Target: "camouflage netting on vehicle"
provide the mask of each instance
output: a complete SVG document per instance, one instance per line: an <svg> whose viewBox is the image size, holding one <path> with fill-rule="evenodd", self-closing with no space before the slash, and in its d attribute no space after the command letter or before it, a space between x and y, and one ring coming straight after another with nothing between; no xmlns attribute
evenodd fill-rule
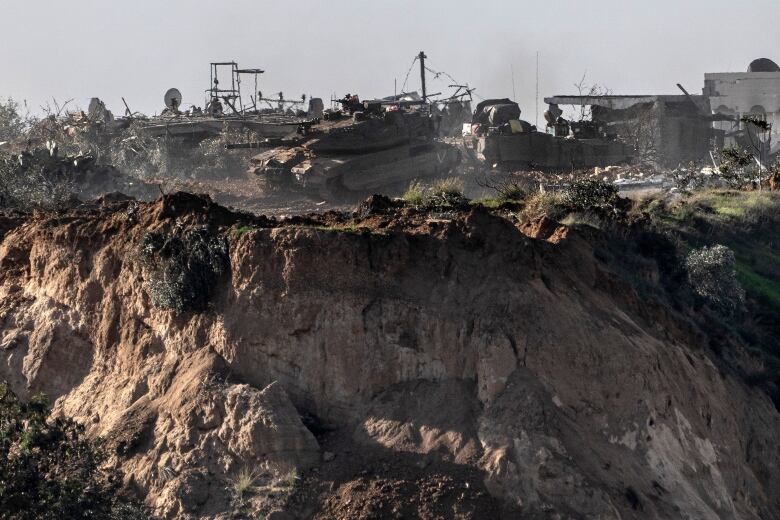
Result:
<svg viewBox="0 0 780 520"><path fill-rule="evenodd" d="M226 128L220 135L204 139L198 142L190 142L181 138L169 137L152 137L144 133L142 121L138 121L107 139L102 149L102 159L114 165L121 171L130 174L140 179L171 178L214 178L219 179L243 174L246 168L246 163L253 152L249 150L239 150L226 153L225 145L232 142L249 142L261 140L259 136L252 132L230 131Z"/></svg>

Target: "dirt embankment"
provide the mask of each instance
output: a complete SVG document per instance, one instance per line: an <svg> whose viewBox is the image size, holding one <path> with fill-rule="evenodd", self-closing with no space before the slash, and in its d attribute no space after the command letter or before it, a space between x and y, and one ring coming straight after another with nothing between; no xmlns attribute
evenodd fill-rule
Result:
<svg viewBox="0 0 780 520"><path fill-rule="evenodd" d="M595 259L591 244L577 233L545 222L519 228L481 209L437 217L407 210L374 213L365 209L356 221L330 215L281 222L231 213L195 196L176 194L149 204L110 201L61 215L0 220L0 373L21 396L42 390L56 399L55 411L80 419L92 434L105 436L129 486L163 517L226 517L232 513L288 511L289 517L346 518L518 518L776 518L780 517L780 414L760 391L748 388L707 354L703 334L637 296ZM193 229L227 245L227 269L210 270L203 254L184 256L169 244L190 244ZM213 295L205 311L187 311L186 283L207 283ZM188 274L176 277L176 270L154 271L177 257ZM185 302L177 311L159 307L177 300Z"/></svg>

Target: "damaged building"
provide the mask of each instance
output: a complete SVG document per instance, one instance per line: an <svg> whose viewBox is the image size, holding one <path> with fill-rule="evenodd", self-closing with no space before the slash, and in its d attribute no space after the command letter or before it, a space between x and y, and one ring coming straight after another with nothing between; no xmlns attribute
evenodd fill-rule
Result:
<svg viewBox="0 0 780 520"><path fill-rule="evenodd" d="M558 106L571 106L580 108L582 114L590 112L591 126L634 147L635 162L673 168L688 162L709 160L710 151L729 146L755 147L758 139L754 134L751 141L746 135L755 132L755 128L747 128L745 118L766 121L766 134L758 136L762 141L759 146L769 150L769 156L780 154L780 66L769 58L759 58L750 63L746 72L705 73L703 95L690 95L679 85L683 95L587 95L555 96L545 99L552 113L560 113ZM577 122L569 125L575 138L577 128L589 128Z"/></svg>
<svg viewBox="0 0 780 520"><path fill-rule="evenodd" d="M706 73L703 93L709 100L714 114L719 117L714 123L715 128L725 133L726 145L739 144L739 137L744 131L744 124L741 120L745 117L756 117L765 121L771 125L770 139L772 144L772 154L780 152L780 89L780 66L773 61L765 58L760 58L752 61L746 72Z"/></svg>
<svg viewBox="0 0 780 520"><path fill-rule="evenodd" d="M633 147L636 162L672 168L691 161L698 161L707 158L719 134L713 129L709 97L685 94L681 95L589 95L555 96L544 99L552 112L560 112L559 106L574 106L590 112L593 126ZM578 125L573 124L571 129L576 129Z"/></svg>

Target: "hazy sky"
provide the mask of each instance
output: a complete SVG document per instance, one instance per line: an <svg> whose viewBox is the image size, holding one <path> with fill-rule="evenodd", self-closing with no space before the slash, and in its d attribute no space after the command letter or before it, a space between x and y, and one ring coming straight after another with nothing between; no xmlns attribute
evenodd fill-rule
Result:
<svg viewBox="0 0 780 520"><path fill-rule="evenodd" d="M183 92L185 106L203 103L203 92L209 85L209 61L236 60L240 66L266 69L259 88L268 94L282 90L290 97L311 94L328 99L332 93L358 92L363 98L392 94L394 78L401 87L415 53L426 51L430 66L474 87L480 97L512 96L512 65L515 72L516 94L526 119L534 121L536 51L541 52L541 96L575 92L574 86L587 70L587 81L604 85L616 93L678 93L675 84L680 81L692 94L701 92L704 72L744 71L752 58L765 56L780 61L779 0L548 0L544 1L312 0L225 0L221 2L192 0L0 0L0 95L26 100L35 108L54 97L60 102L72 98L83 109L91 96L101 97L115 113L122 114L122 95L133 109L152 113L160 110L165 89L175 86ZM419 72L413 70L408 89L419 89ZM445 89L449 80L431 81L430 91Z"/></svg>

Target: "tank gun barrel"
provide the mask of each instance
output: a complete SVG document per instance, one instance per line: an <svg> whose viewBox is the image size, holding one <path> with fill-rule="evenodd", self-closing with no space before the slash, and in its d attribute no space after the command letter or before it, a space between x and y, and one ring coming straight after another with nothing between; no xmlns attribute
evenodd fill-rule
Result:
<svg viewBox="0 0 780 520"><path fill-rule="evenodd" d="M280 138L281 139L266 139L262 141L239 143L229 143L225 144L225 150L247 149L270 148L274 148L283 145L295 145L295 142L286 141Z"/></svg>

